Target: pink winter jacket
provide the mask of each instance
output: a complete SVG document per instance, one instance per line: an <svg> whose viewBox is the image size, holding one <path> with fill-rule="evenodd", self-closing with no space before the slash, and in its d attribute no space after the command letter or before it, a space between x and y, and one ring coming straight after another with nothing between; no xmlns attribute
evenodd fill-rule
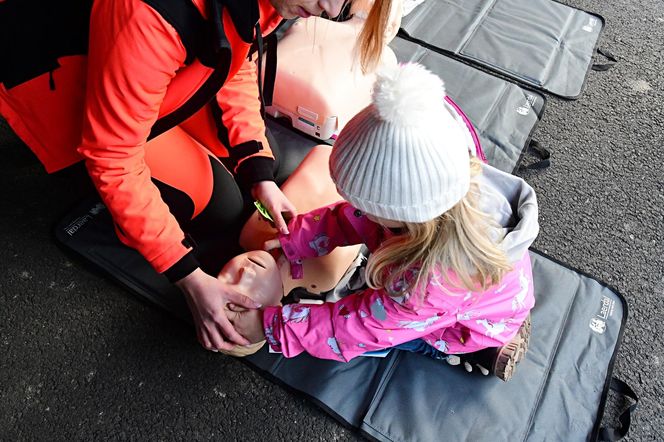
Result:
<svg viewBox="0 0 664 442"><path fill-rule="evenodd" d="M306 352L318 358L347 361L366 352L383 349L420 338L441 351L451 354L465 353L503 345L513 337L534 304L531 264L527 249L538 233L537 206L534 192L523 180L484 165L481 178L482 206L503 228L499 239L514 267L499 283L485 290L469 291L446 282L455 280L455 274L442 268L434 271L422 288L425 297L415 293L393 298L384 290L366 289L348 296L335 303L326 303L321 305L297 304L265 308L263 319L266 338L272 349L290 357ZM373 252L392 234L389 230L371 221L361 212L344 201L295 217L289 224L290 235L280 237L283 250L290 262L293 276L299 277L301 259L325 255L338 246L363 243Z"/></svg>

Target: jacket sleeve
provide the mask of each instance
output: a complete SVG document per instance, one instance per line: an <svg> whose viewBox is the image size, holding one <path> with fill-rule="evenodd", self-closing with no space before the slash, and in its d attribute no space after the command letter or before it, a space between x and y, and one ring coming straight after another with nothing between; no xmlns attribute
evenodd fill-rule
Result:
<svg viewBox="0 0 664 442"><path fill-rule="evenodd" d="M305 351L317 358L347 361L366 352L383 349L426 336L446 325L444 319L449 309L445 306L424 305L416 309L408 302L407 298L392 298L382 290L367 289L346 297L336 303L326 303L321 305L301 304L291 304L281 307L269 307L265 309L263 316L264 331L268 342L273 350L282 352L286 357L293 357Z"/></svg>
<svg viewBox="0 0 664 442"><path fill-rule="evenodd" d="M359 213L346 202L339 202L312 211L294 218L290 221L288 226L290 234L285 235L280 233L279 238L282 249L291 266L291 274L294 279L299 279L303 278L302 269L302 259L320 257L328 254L338 247L366 242L363 230L369 229L360 229L357 224L353 224L349 218L349 213ZM365 218L362 223L365 228L371 221Z"/></svg>
<svg viewBox="0 0 664 442"><path fill-rule="evenodd" d="M259 181L274 180L274 157L266 136L266 129L261 110L257 79L257 66L255 61L245 59L237 73L231 78L227 82L217 95L217 103L221 111L220 140L228 147L230 156L234 164L234 171L241 185L246 188Z"/></svg>
<svg viewBox="0 0 664 442"><path fill-rule="evenodd" d="M180 279L198 266L184 241L184 234L151 180L151 174L144 158L144 146L152 126L157 119L160 106L169 84L177 69L183 65L187 53L175 30L158 13L141 1L136 0L128 2L95 2L91 19L87 85L82 140L78 150L86 160L86 165L93 181L114 219L120 239L127 245L138 250L159 273L175 267L172 279Z"/></svg>

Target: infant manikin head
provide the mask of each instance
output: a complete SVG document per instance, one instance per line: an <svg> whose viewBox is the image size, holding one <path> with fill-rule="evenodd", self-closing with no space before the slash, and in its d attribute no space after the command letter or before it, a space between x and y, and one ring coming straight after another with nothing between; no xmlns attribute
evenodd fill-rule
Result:
<svg viewBox="0 0 664 442"><path fill-rule="evenodd" d="M283 296L283 290L281 276L275 260L268 252L257 250L244 253L235 257L226 263L217 277L255 301L265 306L272 305L277 305Z"/></svg>
<svg viewBox="0 0 664 442"><path fill-rule="evenodd" d="M274 258L268 253L264 251L252 251L239 255L228 261L217 277L248 297L264 306L278 305L283 295L282 279ZM231 356L242 357L254 353L262 347L265 341L245 346L236 345L231 351L220 351ZM238 314L227 309L227 315Z"/></svg>

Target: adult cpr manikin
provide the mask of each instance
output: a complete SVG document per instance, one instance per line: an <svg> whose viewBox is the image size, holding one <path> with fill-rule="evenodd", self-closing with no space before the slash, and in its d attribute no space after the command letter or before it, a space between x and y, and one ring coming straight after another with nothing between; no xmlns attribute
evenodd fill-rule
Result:
<svg viewBox="0 0 664 442"><path fill-rule="evenodd" d="M326 140L338 134L348 120L370 103L372 86L375 80L374 72L363 73L353 48L374 0L354 0L351 7L351 18L341 23L317 17L301 18L288 29L278 45L278 63L273 101L265 110L274 117L285 117L289 119L293 127L318 139ZM386 29L384 44L388 44L395 36L400 26L402 13L402 0L392 1L389 23ZM384 46L381 63L396 64L396 57L391 48Z"/></svg>

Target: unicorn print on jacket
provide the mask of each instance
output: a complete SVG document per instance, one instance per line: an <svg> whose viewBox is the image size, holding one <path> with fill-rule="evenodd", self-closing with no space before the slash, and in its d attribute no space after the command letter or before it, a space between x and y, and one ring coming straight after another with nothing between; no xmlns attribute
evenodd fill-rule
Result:
<svg viewBox="0 0 664 442"><path fill-rule="evenodd" d="M324 234L319 234L312 239L309 243L309 247L316 252L316 256L323 256L329 253L328 249L330 240L328 236Z"/></svg>
<svg viewBox="0 0 664 442"><path fill-rule="evenodd" d="M528 279L525 275L523 269L519 273L519 281L520 289L515 297L512 302L512 311L522 310L526 308L525 301L529 291L529 286L530 284Z"/></svg>
<svg viewBox="0 0 664 442"><path fill-rule="evenodd" d="M399 321L399 327L408 329L412 329L418 331L423 331L437 321L441 319L442 315L435 315L430 317L425 320L413 321Z"/></svg>
<svg viewBox="0 0 664 442"><path fill-rule="evenodd" d="M303 322L307 320L309 316L310 312L310 308L305 306L301 304L288 304L283 307L282 312L282 320L285 322Z"/></svg>
<svg viewBox="0 0 664 442"><path fill-rule="evenodd" d="M494 337L502 333L506 330L506 324L504 319L502 319L498 322L493 322L489 320L485 319L477 320L477 324L481 325L486 329L485 334L490 337Z"/></svg>

